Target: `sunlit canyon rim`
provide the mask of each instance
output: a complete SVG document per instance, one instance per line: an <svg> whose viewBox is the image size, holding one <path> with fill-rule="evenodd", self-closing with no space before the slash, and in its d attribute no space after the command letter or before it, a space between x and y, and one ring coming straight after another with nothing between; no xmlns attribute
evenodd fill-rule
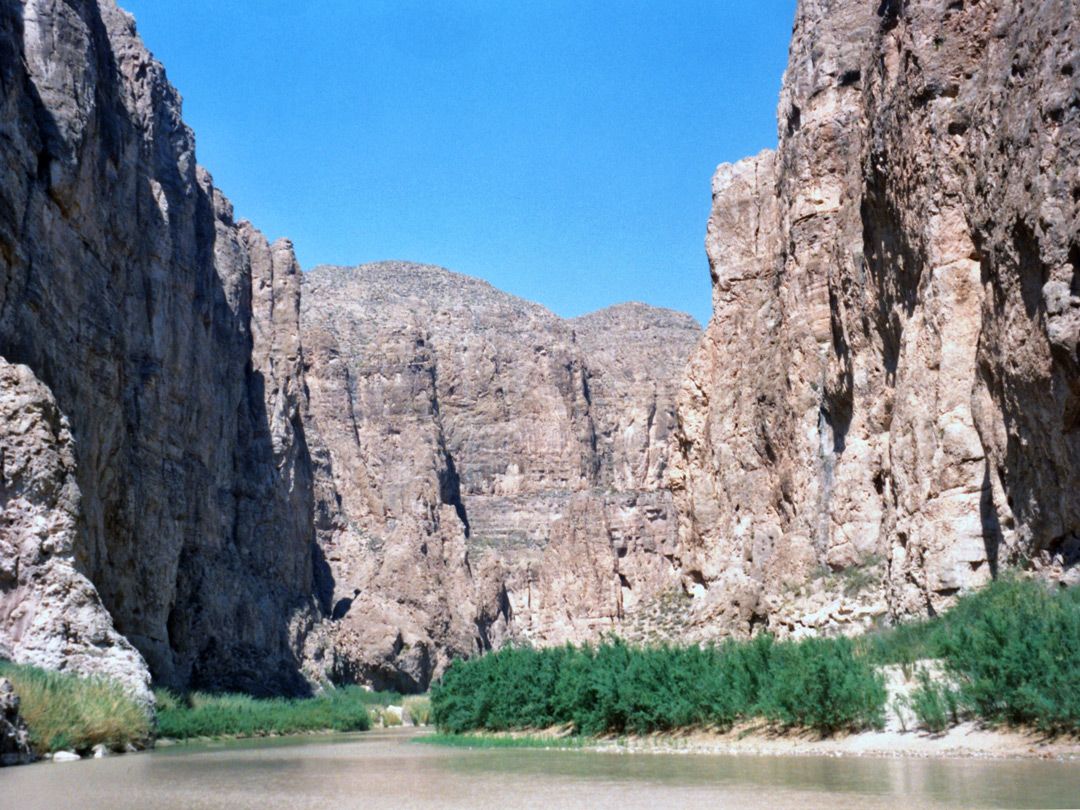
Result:
<svg viewBox="0 0 1080 810"><path fill-rule="evenodd" d="M399 262L301 272L286 239L271 244L233 209L195 159L193 135L180 118L180 98L136 34L133 19L108 0L0 0L0 518L0 656L50 667L116 675L145 695L149 683L300 694L319 678L421 690L454 659L517 640L550 645L614 632L636 641L705 640L767 628L779 634L856 631L883 619L938 613L960 592L1022 562L1069 583L1080 548L1080 364L1080 78L1080 19L1066 0L800 1L778 110L779 148L717 169L706 239L715 313L704 333L690 316L632 303L571 320L442 268Z"/></svg>

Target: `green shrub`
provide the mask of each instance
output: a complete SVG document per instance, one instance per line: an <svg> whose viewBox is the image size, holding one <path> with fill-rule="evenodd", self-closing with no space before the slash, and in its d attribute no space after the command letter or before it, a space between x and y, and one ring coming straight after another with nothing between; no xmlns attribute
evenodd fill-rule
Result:
<svg viewBox="0 0 1080 810"><path fill-rule="evenodd" d="M449 732L523 730L569 725L576 734L642 734L695 727L727 728L738 719L763 716L782 722L810 726L824 732L882 724L886 690L867 662L856 657L846 639L777 644L767 635L748 642L729 642L708 647L632 647L617 638L599 644L541 650L508 648L470 661L455 661L431 692L432 719L441 730Z"/></svg>
<svg viewBox="0 0 1080 810"><path fill-rule="evenodd" d="M925 668L920 668L917 674L918 684L912 693L908 703L918 722L920 727L937 734L943 731L951 724L959 723L958 694L946 683L935 682Z"/></svg>
<svg viewBox="0 0 1080 810"><path fill-rule="evenodd" d="M119 682L103 676L81 677L77 674L48 671L34 667L0 661L0 676L11 680L20 699L20 713L29 728L32 749L40 755L70 748L84 754L100 743L113 750L120 750L130 744L140 746L150 738L152 732L149 708L139 701Z"/></svg>
<svg viewBox="0 0 1080 810"><path fill-rule="evenodd" d="M916 661L940 657L940 637L943 619L936 618L928 620L908 622L869 632L854 640L856 651L876 665L887 665L898 664L906 668L912 667Z"/></svg>
<svg viewBox="0 0 1080 810"><path fill-rule="evenodd" d="M1036 581L1002 578L976 593L961 598L954 609L945 616L939 646L949 672L958 685L960 704L987 722L1032 725L1046 731L1080 731L1080 591L1052 591Z"/></svg>
<svg viewBox="0 0 1080 810"><path fill-rule="evenodd" d="M828 639L811 638L798 642L786 642L773 645L768 682L764 688L758 709L766 718L789 725L810 727L828 734L844 729L857 730L869 727L880 728L884 727L884 710L887 694L883 679L866 660L855 657L852 643L846 638Z"/></svg>

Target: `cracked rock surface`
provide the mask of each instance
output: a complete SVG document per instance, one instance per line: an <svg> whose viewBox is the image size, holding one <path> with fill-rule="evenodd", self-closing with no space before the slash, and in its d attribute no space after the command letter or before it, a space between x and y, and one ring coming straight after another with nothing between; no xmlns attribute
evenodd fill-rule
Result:
<svg viewBox="0 0 1080 810"><path fill-rule="evenodd" d="M707 244L714 280L714 316L690 365L680 404L679 452L673 464L684 582L697 590L696 620L743 633L763 624L794 630L819 629L822 609L833 626L865 627L875 614L924 615L945 609L960 590L984 583L1000 568L1033 559L1058 573L1075 563L1080 517L1077 507L1077 325L1080 246L1080 19L1071 3L1051 0L862 3L854 0L801 0L778 111L779 149L718 169ZM877 572L857 604L839 597L813 611L792 603L790 592L824 572L834 576L863 570Z"/></svg>
<svg viewBox="0 0 1080 810"><path fill-rule="evenodd" d="M310 396L309 433L316 469L318 542L323 565L318 587L330 624L335 659L330 665L362 678L412 689L425 682L455 655L471 654L516 638L546 644L593 639L603 630L617 629L638 604L679 585L672 562L676 539L674 509L665 482L680 371L701 330L690 316L631 303L567 321L538 306L442 268L396 262L350 268L318 267L304 277L302 320Z"/></svg>
<svg viewBox="0 0 1080 810"><path fill-rule="evenodd" d="M0 351L7 376L33 374L68 421L52 439L66 477L16 517L23 526L37 507L46 526L26 534L3 533L2 572L20 593L45 595L56 579L35 564L77 570L51 604L73 598L81 607L45 628L46 614L23 602L24 617L5 626L19 656L52 665L56 655L76 666L90 659L59 649L76 638L127 664L129 682L146 682L144 659L157 679L167 684L283 692L306 690L299 668L303 634L315 612L310 596L312 527L310 469L299 416L303 399L297 321L299 274L287 242L270 245L248 222L234 222L231 206L195 161L193 135L180 117L180 98L138 36L132 18L109 0L0 0L0 315ZM0 602L9 611L16 592L0 581ZM59 422L25 428L20 436L53 429ZM47 498L57 498L60 507L46 513ZM21 558L17 573L7 561Z"/></svg>

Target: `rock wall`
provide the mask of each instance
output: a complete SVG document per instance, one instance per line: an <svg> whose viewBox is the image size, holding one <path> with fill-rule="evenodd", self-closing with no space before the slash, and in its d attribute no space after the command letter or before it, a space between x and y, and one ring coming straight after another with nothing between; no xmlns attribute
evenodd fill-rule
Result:
<svg viewBox="0 0 1080 810"><path fill-rule="evenodd" d="M1080 416L1080 20L1067 0L884 0L801 0L781 97L778 149L717 170L706 245L713 273L714 316L704 336L690 317L631 303L569 321L482 283L436 268L397 262L300 273L287 240L272 244L233 211L196 160L177 94L113 0L0 0L0 655L34 663L116 674L145 694L149 671L167 685L304 692L307 678L330 677L415 690L451 660L519 638L543 644L585 640L611 629L633 639L704 638L766 626L783 633L848 631L889 616L934 613L1005 566L1031 562L1065 581L1080 579L1080 511L1075 498Z"/></svg>
<svg viewBox="0 0 1080 810"><path fill-rule="evenodd" d="M62 542L42 541L39 553L16 534L17 577L0 580L0 600L17 600L29 582L47 582L49 566L69 568L85 610L44 630L60 640L70 631L142 667L99 618L98 595L120 633L139 649L157 679L169 684L290 692L307 688L299 673L302 634L316 612L311 602L312 484L300 415L304 405L298 337L299 273L287 242L271 245L247 222L234 223L230 205L195 161L193 135L180 119L180 98L135 33L133 19L108 0L0 0L0 166L0 355L7 359L5 378L37 378L37 402L54 401L69 422L62 431L56 418L28 430L48 432L65 479L41 495L62 504ZM48 664L41 645L29 643L17 622L13 630L16 657ZM22 496L5 489L5 510Z"/></svg>
<svg viewBox="0 0 1080 810"><path fill-rule="evenodd" d="M328 677L419 689L452 658L523 637L542 643L591 638L658 594L676 588L674 507L664 487L679 372L701 329L686 316L632 304L566 322L543 309L446 271L394 263L352 271L321 269L308 278L301 348L301 274L286 240L271 245L250 223L234 221L232 207L195 160L193 135L180 118L180 98L135 33L133 19L108 0L0 0L0 143L5 181L0 190L0 445L5 453L0 541L0 654L40 665L117 674L145 696L149 671L161 684L302 693L309 678Z"/></svg>
<svg viewBox="0 0 1080 810"><path fill-rule="evenodd" d="M1076 468L1077 296L1080 129L1080 22L1071 3L1053 0L859 3L852 0L803 0L799 5L779 109L779 150L718 169L707 244L714 277L714 317L690 366L680 402L679 450L674 473L684 579L697 594L697 620L745 633L760 623L791 632L863 626L879 614L902 616L940 612L959 590L985 583L999 568L1033 559L1062 569L1075 561L1077 544L1073 472ZM860 586L829 596L816 589L814 607L792 595L802 585L847 575Z"/></svg>
<svg viewBox="0 0 1080 810"><path fill-rule="evenodd" d="M474 653L513 638L544 644L593 638L602 630L617 628L637 605L679 585L672 562L676 544L674 509L664 484L680 369L701 332L692 317L630 303L569 321L480 281L433 267L397 262L350 268L318 267L304 277L302 320L310 400L309 435L316 466L320 598L332 621L327 642L330 673L411 689L424 685L455 656Z"/></svg>
<svg viewBox="0 0 1080 810"><path fill-rule="evenodd" d="M52 395L25 366L13 366L0 358L0 654L7 659L30 662L50 669L102 674L118 678L142 698L150 700L149 677L142 657L116 629L93 584L78 569L74 554L79 542L77 527L80 510L80 494L76 479L75 449L67 417L60 412Z"/></svg>
<svg viewBox="0 0 1080 810"><path fill-rule="evenodd" d="M0 678L0 767L26 763L34 760L30 747L29 732L25 723L19 715L19 698L15 693L11 681L5 678Z"/></svg>

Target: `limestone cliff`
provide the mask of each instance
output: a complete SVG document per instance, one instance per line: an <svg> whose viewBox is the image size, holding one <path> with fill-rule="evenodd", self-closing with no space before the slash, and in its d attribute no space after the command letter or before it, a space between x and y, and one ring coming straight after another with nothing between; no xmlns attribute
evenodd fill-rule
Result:
<svg viewBox="0 0 1080 810"><path fill-rule="evenodd" d="M145 665L118 633L132 642L164 683L283 691L302 689L299 636L311 616L312 489L300 415L304 405L298 337L299 272L286 241L271 246L250 224L233 222L231 206L195 161L193 135L180 119L180 99L136 34L132 18L108 0L0 0L0 355L13 365L4 364L4 436L24 443L26 452L16 458L5 443L0 588L2 644L16 659L54 665L57 654L78 670L94 655L128 669L129 681L146 683ZM39 625L48 611L63 611L49 629ZM27 424L35 411L42 424Z"/></svg>
<svg viewBox="0 0 1080 810"><path fill-rule="evenodd" d="M300 273L287 240L272 244L234 212L196 160L177 94L113 0L0 0L0 649L0 656L121 677L145 696L149 672L167 685L303 692L307 675L418 689L455 657L521 638L546 645L615 630L633 639L704 638L766 626L781 633L849 631L879 619L940 611L960 589L983 583L1003 566L1029 562L1068 582L1080 579L1080 512L1073 478L1080 456L1080 16L1068 0L801 0L779 107L779 148L716 171L706 245L712 269L714 315L704 336L690 317L631 303L572 320L440 268L396 262Z"/></svg>
<svg viewBox="0 0 1080 810"><path fill-rule="evenodd" d="M195 161L193 136L180 117L180 98L136 34L133 20L109 0L0 0L0 152L5 170L0 203L0 655L55 668L114 673L146 697L149 673L162 684L269 692L304 691L310 675L419 689L453 657L522 637L544 643L586 638L620 623L635 606L676 586L674 507L664 486L679 372L701 329L687 316L631 304L568 322L541 308L445 271L402 264L314 272L307 281L301 346L301 276L288 241L271 244L246 221L235 222L230 204Z"/></svg>
<svg viewBox="0 0 1080 810"><path fill-rule="evenodd" d="M331 666L351 677L415 689L454 657L520 638L543 644L592 638L601 630L616 628L637 604L678 586L672 562L676 539L674 512L664 481L680 371L701 330L691 317L638 304L624 305L570 321L476 280L438 268L397 262L350 268L319 267L305 275L302 316L310 405L308 428L316 468L318 541L322 561L317 585L326 612L333 617Z"/></svg>
<svg viewBox="0 0 1080 810"><path fill-rule="evenodd" d="M1075 562L1080 522L1075 497L1077 391L1080 160L1080 18L1071 2L1051 0L862 3L854 0L803 0L799 5L779 109L779 150L718 169L707 245L714 278L714 316L689 368L680 403L679 451L674 470L684 581L698 594L697 617L743 633L764 622L784 633L864 625L876 614L899 616L939 612L958 590L985 582L1000 567L1035 559L1063 569ZM797 588L847 572L860 587L799 602Z"/></svg>

